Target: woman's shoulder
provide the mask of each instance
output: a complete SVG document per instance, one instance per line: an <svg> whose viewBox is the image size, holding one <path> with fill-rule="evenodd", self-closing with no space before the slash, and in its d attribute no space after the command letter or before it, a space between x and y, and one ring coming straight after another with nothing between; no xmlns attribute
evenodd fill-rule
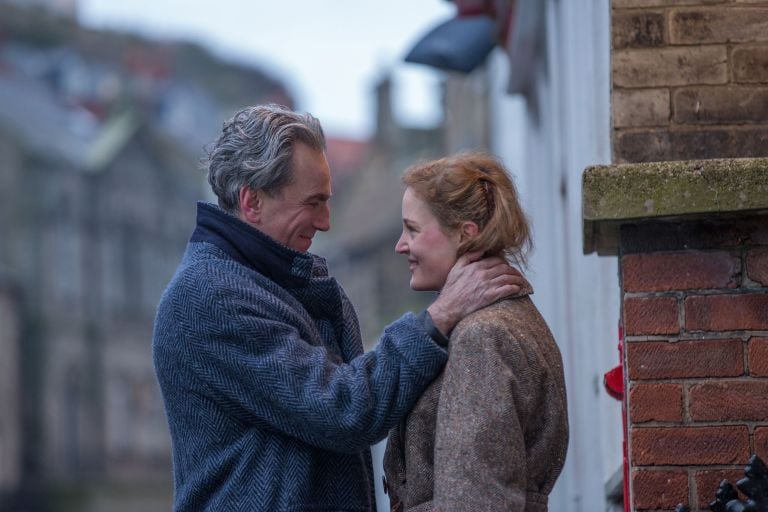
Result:
<svg viewBox="0 0 768 512"><path fill-rule="evenodd" d="M468 348L473 347L487 349L491 346L496 346L495 352L510 353L527 352L555 344L551 331L529 296L525 295L501 300L470 314L459 322L450 336L451 344L455 346L462 345Z"/></svg>
<svg viewBox="0 0 768 512"><path fill-rule="evenodd" d="M501 300L480 309L463 318L455 327L452 336L467 335L479 330L484 331L507 330L516 325L525 325L538 320L539 315L535 306L528 295L524 295Z"/></svg>

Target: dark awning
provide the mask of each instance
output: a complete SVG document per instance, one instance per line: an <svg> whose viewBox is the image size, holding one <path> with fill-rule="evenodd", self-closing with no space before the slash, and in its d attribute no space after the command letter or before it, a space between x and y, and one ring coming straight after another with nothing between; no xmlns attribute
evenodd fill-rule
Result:
<svg viewBox="0 0 768 512"><path fill-rule="evenodd" d="M425 64L443 70L469 73L482 63L488 56L495 45L496 21L488 15L475 15L473 16L458 16L439 25L426 34L413 48L405 58L406 62Z"/></svg>

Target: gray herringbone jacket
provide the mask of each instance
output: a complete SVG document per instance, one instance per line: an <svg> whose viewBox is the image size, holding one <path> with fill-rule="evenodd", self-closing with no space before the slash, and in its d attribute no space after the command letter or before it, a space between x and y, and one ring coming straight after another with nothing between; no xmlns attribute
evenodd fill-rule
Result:
<svg viewBox="0 0 768 512"><path fill-rule="evenodd" d="M561 354L545 322L528 296L531 291L528 287L519 297L498 302L467 317L458 324L450 338L448 362L444 371L421 397L405 421L390 433L384 465L393 510L398 510L398 503L408 512L444 511L545 512L549 494L564 464L568 439L566 396Z"/></svg>
<svg viewBox="0 0 768 512"><path fill-rule="evenodd" d="M384 438L390 428L402 419L445 362L446 354L430 337L421 318L408 314L385 329L375 351L364 354L356 315L344 292L328 273L321 258L289 249L214 206L201 204L198 210L198 226L177 271L159 303L154 333L154 360L172 436L176 511L369 512L374 508L370 445Z"/></svg>

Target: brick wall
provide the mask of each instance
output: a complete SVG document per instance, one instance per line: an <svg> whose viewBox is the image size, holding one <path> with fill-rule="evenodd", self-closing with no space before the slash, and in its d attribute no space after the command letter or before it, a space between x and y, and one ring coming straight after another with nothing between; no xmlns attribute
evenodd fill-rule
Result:
<svg viewBox="0 0 768 512"><path fill-rule="evenodd" d="M643 162L706 158L754 157L768 155L768 9L768 0L612 0L612 109L614 162Z"/></svg>
<svg viewBox="0 0 768 512"><path fill-rule="evenodd" d="M768 460L768 217L757 217L677 222L654 221L623 225L620 234L620 259L628 402L628 431L632 510L673 510L677 503L688 503L692 510L707 510L721 479L727 478L734 482L743 475L743 467L752 452Z"/></svg>

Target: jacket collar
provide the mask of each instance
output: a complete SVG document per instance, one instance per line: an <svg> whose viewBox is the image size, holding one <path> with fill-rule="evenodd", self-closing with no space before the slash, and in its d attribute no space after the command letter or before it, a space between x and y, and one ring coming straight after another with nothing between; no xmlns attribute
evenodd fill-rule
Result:
<svg viewBox="0 0 768 512"><path fill-rule="evenodd" d="M264 233L218 207L210 203L198 202L196 228L191 237L191 242L207 242L216 246L240 263L257 271L284 287L293 288L306 286L313 275L328 274L323 259L309 253L296 251L278 242Z"/></svg>
<svg viewBox="0 0 768 512"><path fill-rule="evenodd" d="M523 282L518 292L509 298L516 298L525 296L533 294L533 289L531 284L526 280L528 279L523 278Z"/></svg>

